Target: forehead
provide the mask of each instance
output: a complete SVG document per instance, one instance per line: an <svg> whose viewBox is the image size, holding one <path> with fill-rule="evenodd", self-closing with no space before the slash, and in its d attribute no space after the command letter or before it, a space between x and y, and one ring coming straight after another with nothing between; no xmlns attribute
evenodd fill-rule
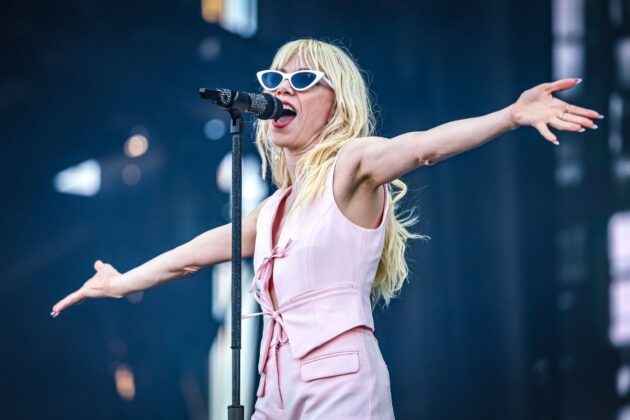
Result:
<svg viewBox="0 0 630 420"><path fill-rule="evenodd" d="M293 53L284 57L279 57L275 67L280 70L286 72L292 72L300 70L318 70L319 66L311 60L308 60L296 51L293 52Z"/></svg>

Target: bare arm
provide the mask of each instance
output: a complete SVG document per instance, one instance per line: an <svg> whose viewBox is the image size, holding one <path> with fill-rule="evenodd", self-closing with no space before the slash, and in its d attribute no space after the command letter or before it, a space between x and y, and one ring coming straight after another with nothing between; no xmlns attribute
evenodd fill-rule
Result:
<svg viewBox="0 0 630 420"><path fill-rule="evenodd" d="M210 230L203 233L191 240L150 260L143 264L123 274L112 279L111 283L112 289L117 291L121 296L129 293L154 287L195 273L205 267L228 261L232 258L232 224L229 223ZM260 206L242 220L242 257L247 258L253 256L256 233L256 219Z"/></svg>
<svg viewBox="0 0 630 420"><path fill-rule="evenodd" d="M542 84L524 92L515 103L501 110L482 116L450 122L426 131L411 132L389 139L374 137L358 140L354 146L359 163L355 183L367 181L375 188L383 184L394 180L420 166L431 165L455 155L480 146L501 135L522 125L529 125L535 127L543 137L554 144L558 144L556 136L548 129L547 124L559 130L584 131L583 127L598 128L590 119L601 118L598 112L566 103L552 96L552 92L571 88L578 83L576 79L564 79L551 83Z"/></svg>
<svg viewBox="0 0 630 420"><path fill-rule="evenodd" d="M56 304L51 315L55 316L68 307L86 298L114 297L119 298L129 293L154 287L192 274L204 267L231 260L232 230L232 223L205 232L190 241L164 253L121 275L114 267L99 260L94 263L96 274L84 284L81 288L67 296ZM263 200L255 209L242 220L242 254L244 258L251 257L254 253L256 233L256 224L259 212L267 200Z"/></svg>

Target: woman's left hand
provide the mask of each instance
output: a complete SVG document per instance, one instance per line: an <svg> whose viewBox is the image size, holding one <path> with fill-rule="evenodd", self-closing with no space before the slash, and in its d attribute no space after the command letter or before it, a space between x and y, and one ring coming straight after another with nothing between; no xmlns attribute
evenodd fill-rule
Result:
<svg viewBox="0 0 630 420"><path fill-rule="evenodd" d="M515 103L511 106L510 117L515 127L529 125L537 129L544 138L555 144L559 144L556 136L549 130L548 125L559 130L582 132L587 128L596 129L597 127L592 120L604 118L596 111L580 107L568 103L552 96L553 92L565 90L572 88L582 81L579 79L569 78L571 79L561 79L551 83L543 83L523 92Z"/></svg>

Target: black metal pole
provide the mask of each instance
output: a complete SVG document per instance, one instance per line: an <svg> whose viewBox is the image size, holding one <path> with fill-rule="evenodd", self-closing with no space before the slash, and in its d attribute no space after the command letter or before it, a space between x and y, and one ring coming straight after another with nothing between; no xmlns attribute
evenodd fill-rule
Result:
<svg viewBox="0 0 630 420"><path fill-rule="evenodd" d="M231 213L232 227L232 285L231 290L232 312L231 316L232 330L231 340L232 358L232 404L228 406L228 420L244 420L244 408L240 403L240 361L241 339L241 237L242 230L241 226L242 180L241 167L241 137L243 126L243 119L238 111L230 111L231 121L230 132L232 136L232 209Z"/></svg>

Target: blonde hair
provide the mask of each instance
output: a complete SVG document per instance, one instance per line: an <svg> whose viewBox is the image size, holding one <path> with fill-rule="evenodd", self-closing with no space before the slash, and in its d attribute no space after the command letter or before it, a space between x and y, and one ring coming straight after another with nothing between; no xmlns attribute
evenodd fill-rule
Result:
<svg viewBox="0 0 630 420"><path fill-rule="evenodd" d="M271 65L271 69L281 69L294 56L301 66L324 72L334 87L335 96L332 118L322 129L315 141L315 145L303 155L296 165L296 175L300 189L292 210L317 198L325 186L326 175L341 147L350 140L367 137L373 134L375 121L368 89L359 69L349 53L340 47L326 42L312 39L299 39L283 45L277 52ZM382 299L387 307L392 298L398 293L408 276L408 268L405 258L406 243L410 239L429 238L406 230L418 220L410 215L401 218L397 211L397 203L407 194L407 185L398 179L391 182L399 191L394 196L389 185L386 191L393 201L388 210L384 246L371 291L373 305ZM281 189L285 189L292 185L283 152L277 146L273 145L269 137L269 121L258 121L256 128L256 144L262 160L262 176L265 180L268 165L270 166L273 183Z"/></svg>

